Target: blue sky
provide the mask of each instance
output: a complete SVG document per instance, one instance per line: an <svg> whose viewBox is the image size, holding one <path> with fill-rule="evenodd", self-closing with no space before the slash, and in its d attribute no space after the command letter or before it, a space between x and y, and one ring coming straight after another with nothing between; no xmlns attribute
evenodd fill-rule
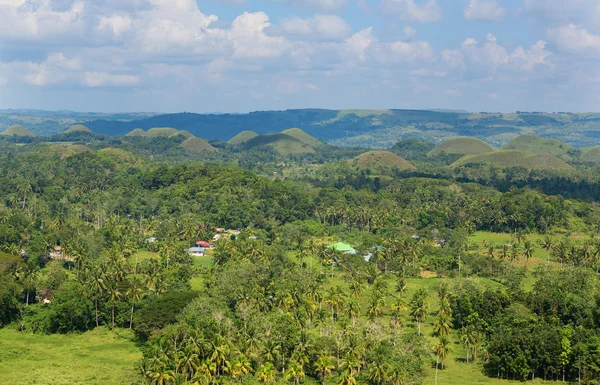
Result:
<svg viewBox="0 0 600 385"><path fill-rule="evenodd" d="M79 111L234 112L296 108L440 108L476 111L600 111L600 2L595 0L0 0L0 108L70 109Z"/></svg>

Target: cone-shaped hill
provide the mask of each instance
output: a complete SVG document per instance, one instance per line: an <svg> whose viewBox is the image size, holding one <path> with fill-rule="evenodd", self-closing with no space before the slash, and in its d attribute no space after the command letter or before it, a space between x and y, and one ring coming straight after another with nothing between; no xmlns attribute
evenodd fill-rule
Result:
<svg viewBox="0 0 600 385"><path fill-rule="evenodd" d="M590 148L582 149L581 161L589 163L600 163L600 146Z"/></svg>
<svg viewBox="0 0 600 385"><path fill-rule="evenodd" d="M293 137L312 147L316 147L322 145L324 143L306 133L302 130L298 128L291 128L283 131L282 133Z"/></svg>
<svg viewBox="0 0 600 385"><path fill-rule="evenodd" d="M174 134L178 134L178 130L174 128L166 127L156 127L148 130L144 135L144 136L149 137L168 137Z"/></svg>
<svg viewBox="0 0 600 385"><path fill-rule="evenodd" d="M194 137L194 135L187 131L183 130L180 130L174 133L169 136L170 137L182 136L187 139L190 138Z"/></svg>
<svg viewBox="0 0 600 385"><path fill-rule="evenodd" d="M468 137L458 137L447 140L436 147L427 155L432 156L437 156L442 154L457 155L466 155L487 153L495 151L495 148L483 141L476 138Z"/></svg>
<svg viewBox="0 0 600 385"><path fill-rule="evenodd" d="M183 142L182 142L181 146L187 150L193 152L198 152L207 151L211 152L215 151L215 148L203 139L191 136L187 139Z"/></svg>
<svg viewBox="0 0 600 385"><path fill-rule="evenodd" d="M516 150L502 150L484 154L468 155L460 159L450 166L457 167L468 164L485 163L499 168L518 167L522 167L531 170L566 170L571 171L575 169L568 164L554 156L550 155L538 155Z"/></svg>
<svg viewBox="0 0 600 385"><path fill-rule="evenodd" d="M528 134L519 136L502 146L501 150L517 150L527 152L532 154L545 155L562 156L566 155L568 150L572 148L571 146L559 140L551 138L542 138L538 136Z"/></svg>
<svg viewBox="0 0 600 385"><path fill-rule="evenodd" d="M145 132L144 130L140 128L136 128L125 135L125 136L130 137L134 137L145 136Z"/></svg>
<svg viewBox="0 0 600 385"><path fill-rule="evenodd" d="M265 146L270 147L276 151L283 155L297 154L314 153L315 151L313 148L302 141L287 134L279 133L277 134L260 135L251 139L244 143L244 149L250 149Z"/></svg>
<svg viewBox="0 0 600 385"><path fill-rule="evenodd" d="M86 133L93 134L93 131L86 126L82 124L77 124L72 126L64 132L65 134L76 133Z"/></svg>
<svg viewBox="0 0 600 385"><path fill-rule="evenodd" d="M30 131L26 128L20 125L13 125L1 133L1 135L9 136L28 137L35 137L35 135Z"/></svg>
<svg viewBox="0 0 600 385"><path fill-rule="evenodd" d="M403 171L410 170L416 170L415 166L410 163L401 157L389 151L372 151L361 154L348 162L351 168L358 170L371 170L377 172L383 173L398 169Z"/></svg>
<svg viewBox="0 0 600 385"><path fill-rule="evenodd" d="M247 130L241 132L229 140L228 143L232 145L238 145L246 142L258 136L259 136L256 132Z"/></svg>

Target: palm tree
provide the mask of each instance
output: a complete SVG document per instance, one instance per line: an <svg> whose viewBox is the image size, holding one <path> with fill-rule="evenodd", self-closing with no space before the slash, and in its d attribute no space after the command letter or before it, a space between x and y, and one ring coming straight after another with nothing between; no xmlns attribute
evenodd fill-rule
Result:
<svg viewBox="0 0 600 385"><path fill-rule="evenodd" d="M95 305L95 309L96 327L100 326L99 325L98 314L98 301L103 295L106 288L102 273L99 268L93 267L92 268L89 273L87 281L88 288L87 289L89 293L93 296Z"/></svg>
<svg viewBox="0 0 600 385"><path fill-rule="evenodd" d="M444 367L444 361L447 357L451 350L450 351L448 337L442 336L438 344L434 346L434 352L436 355L436 365L435 382L437 385L438 373L438 369L439 363L441 360L442 370Z"/></svg>
<svg viewBox="0 0 600 385"><path fill-rule="evenodd" d="M356 299L352 298L346 303L345 310L347 315L352 321L353 326L357 325L356 324L356 321L360 314L360 305Z"/></svg>
<svg viewBox="0 0 600 385"><path fill-rule="evenodd" d="M131 281L126 295L130 300L132 304L131 307L130 326L130 330L132 327L133 319L135 302L139 302L143 297L145 293L144 288L145 290L145 286L143 283L138 277L134 277Z"/></svg>
<svg viewBox="0 0 600 385"><path fill-rule="evenodd" d="M288 369L286 374L286 378L288 381L293 380L293 381L295 385L299 385L300 382L305 376L302 365L297 362L292 360L289 363Z"/></svg>
<svg viewBox="0 0 600 385"><path fill-rule="evenodd" d="M322 385L326 385L326 379L327 375L331 373L331 371L335 368L332 364L330 356L324 352L319 354L319 355L314 365L315 370L320 376L322 381Z"/></svg>
<svg viewBox="0 0 600 385"><path fill-rule="evenodd" d="M160 366L153 370L151 374L152 381L152 385L166 385L171 383L175 378L174 372L168 369L164 366Z"/></svg>
<svg viewBox="0 0 600 385"><path fill-rule="evenodd" d="M439 336L446 336L450 335L451 331L452 314L452 310L449 303L447 297L443 300L442 300L434 328L434 335Z"/></svg>
<svg viewBox="0 0 600 385"><path fill-rule="evenodd" d="M525 268L527 271L528 263L529 259L534 255L534 250L531 241L527 240L524 243L523 255L525 256L526 260Z"/></svg>
<svg viewBox="0 0 600 385"><path fill-rule="evenodd" d="M270 362L265 363L267 364L262 365L256 374L257 374L259 381L263 382L267 384L271 383L275 381L275 373L276 371L274 365Z"/></svg>
<svg viewBox="0 0 600 385"><path fill-rule="evenodd" d="M421 335L421 322L427 315L426 291L424 289L420 289L414 294L410 302L410 315L416 320L418 327L418 334Z"/></svg>
<svg viewBox="0 0 600 385"><path fill-rule="evenodd" d="M236 359L233 364L231 372L231 376L235 379L242 376L246 375L252 372L252 366L250 361L244 354L240 354Z"/></svg>
<svg viewBox="0 0 600 385"><path fill-rule="evenodd" d="M383 363L380 359L376 359L375 361L371 363L369 370L369 378L378 385L381 385L381 383L387 381L388 375L388 366L384 361Z"/></svg>
<svg viewBox="0 0 600 385"><path fill-rule="evenodd" d="M472 356L473 361L477 361L477 348L480 342L480 335L476 329L473 325L467 325L462 329L460 337L460 342L464 345L467 350L466 360L468 365L469 361L469 356Z"/></svg>
<svg viewBox="0 0 600 385"><path fill-rule="evenodd" d="M547 255L547 259L548 265L550 262L550 254L553 248L554 244L552 239L550 236L546 235L542 241L540 241L540 246L546 251Z"/></svg>
<svg viewBox="0 0 600 385"><path fill-rule="evenodd" d="M113 281L108 286L107 291L109 302L111 303L112 311L112 331L114 331L115 319L115 305L122 297L123 296L118 287L117 282Z"/></svg>

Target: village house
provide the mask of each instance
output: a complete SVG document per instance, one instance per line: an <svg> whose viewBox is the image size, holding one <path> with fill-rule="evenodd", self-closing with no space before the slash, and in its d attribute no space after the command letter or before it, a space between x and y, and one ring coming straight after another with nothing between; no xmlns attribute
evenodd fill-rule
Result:
<svg viewBox="0 0 600 385"><path fill-rule="evenodd" d="M205 254L205 248L201 247L194 247L187 249L188 254L194 257L203 257Z"/></svg>

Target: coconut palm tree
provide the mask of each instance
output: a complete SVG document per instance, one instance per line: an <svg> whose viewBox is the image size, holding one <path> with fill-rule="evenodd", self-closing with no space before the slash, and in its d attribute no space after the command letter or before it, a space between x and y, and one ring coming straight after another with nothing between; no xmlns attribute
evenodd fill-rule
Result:
<svg viewBox="0 0 600 385"><path fill-rule="evenodd" d="M388 364L384 362L380 359L375 359L369 366L369 376L370 380L374 382L378 385L381 385L381 383L387 381L388 377L388 372L389 368Z"/></svg>
<svg viewBox="0 0 600 385"><path fill-rule="evenodd" d="M523 254L526 259L525 269L527 270L528 266L529 259L534 256L534 251L533 246L531 241L527 240L524 243Z"/></svg>
<svg viewBox="0 0 600 385"><path fill-rule="evenodd" d="M98 301L103 295L106 289L106 285L101 271L98 267L93 266L90 270L86 281L87 285L86 291L94 298L95 310L96 327L100 326L99 325L98 312Z"/></svg>
<svg viewBox="0 0 600 385"><path fill-rule="evenodd" d="M418 334L421 335L421 323L427 315L426 291L424 289L420 289L414 294L410 302L410 315L414 318L417 323L418 329Z"/></svg>
<svg viewBox="0 0 600 385"><path fill-rule="evenodd" d="M259 381L263 382L267 384L274 382L275 382L275 375L276 371L274 365L270 362L265 363L267 364L262 365L259 369L256 374L259 380Z"/></svg>
<svg viewBox="0 0 600 385"><path fill-rule="evenodd" d="M301 364L297 362L292 360L293 361L290 361L288 365L288 369L286 373L286 379L289 381L293 381L295 385L299 385L300 381L305 378L305 373Z"/></svg>
<svg viewBox="0 0 600 385"><path fill-rule="evenodd" d="M141 280L137 277L130 280L129 287L125 295L130 299L131 303L130 330L132 327L135 303L140 301L143 297L145 293L145 286Z"/></svg>
<svg viewBox="0 0 600 385"><path fill-rule="evenodd" d="M314 369L319 375L321 379L322 385L326 385L326 379L327 375L331 373L331 371L335 368L332 363L329 355L325 352L321 352L318 357L314 364Z"/></svg>
<svg viewBox="0 0 600 385"><path fill-rule="evenodd" d="M112 331L114 331L115 321L115 306L116 302L120 301L123 295L120 290L118 286L116 281L111 281L113 282L110 282L107 288L107 293L108 299L111 304L112 312Z"/></svg>

